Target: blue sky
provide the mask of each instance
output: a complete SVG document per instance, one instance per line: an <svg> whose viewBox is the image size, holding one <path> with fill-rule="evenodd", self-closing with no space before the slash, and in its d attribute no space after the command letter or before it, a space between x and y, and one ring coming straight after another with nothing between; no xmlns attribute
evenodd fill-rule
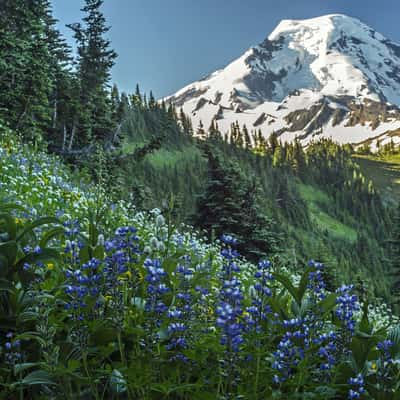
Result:
<svg viewBox="0 0 400 400"><path fill-rule="evenodd" d="M113 46L120 55L113 70L113 80L123 90L132 92L137 82L147 93L151 88L157 98L173 93L185 85L223 67L229 62L242 54L247 48L262 41L282 19L299 19L334 13L342 13L358 18L389 38L400 43L400 0L196 0L105 0L103 10L109 24L112 28L109 34ZM81 16L80 10L84 0L53 0L55 16L59 19L60 28L72 44L71 34L64 24L80 21Z"/></svg>

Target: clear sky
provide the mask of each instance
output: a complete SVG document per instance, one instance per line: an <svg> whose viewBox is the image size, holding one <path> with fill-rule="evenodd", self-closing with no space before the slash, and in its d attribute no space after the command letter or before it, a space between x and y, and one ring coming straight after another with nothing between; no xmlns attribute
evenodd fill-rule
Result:
<svg viewBox="0 0 400 400"><path fill-rule="evenodd" d="M332 13L342 13L358 18L389 38L400 43L400 0L105 0L103 10L109 24L112 28L109 34L114 48L119 54L116 65L113 70L113 80L123 90L132 92L137 82L146 93L152 89L156 97L162 97L175 92L187 84L223 67L250 47L264 40L282 19L298 19L309 18ZM80 21L81 16L80 10L84 0L53 0L55 16L60 20L60 28L72 44L71 34L64 24Z"/></svg>

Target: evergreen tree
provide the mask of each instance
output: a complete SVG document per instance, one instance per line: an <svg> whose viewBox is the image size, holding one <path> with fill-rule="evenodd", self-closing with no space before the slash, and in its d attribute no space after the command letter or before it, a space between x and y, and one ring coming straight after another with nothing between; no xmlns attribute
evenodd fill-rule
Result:
<svg viewBox="0 0 400 400"><path fill-rule="evenodd" d="M400 308L400 203L393 219L393 231L391 237L388 241L388 253L389 257L388 261L391 273L392 279L392 294L395 302L397 306L397 312Z"/></svg>
<svg viewBox="0 0 400 400"><path fill-rule="evenodd" d="M269 144L270 150L272 155L274 155L276 149L279 145L278 137L276 133L274 132L270 135L269 140Z"/></svg>
<svg viewBox="0 0 400 400"><path fill-rule="evenodd" d="M192 136L193 134L193 128L191 120L188 116L184 113L183 108L180 108L179 115L179 120L181 124L183 131L183 132L189 136Z"/></svg>
<svg viewBox="0 0 400 400"><path fill-rule="evenodd" d="M106 26L105 18L101 11L103 0L86 0L85 5L81 11L85 13L83 23L76 23L68 26L73 30L78 48L78 60L77 73L79 82L81 111L79 115L78 127L79 131L79 143L84 145L89 143L92 139L97 140L103 140L110 139L114 133L115 125L113 124L110 104L108 92L108 85L110 78L110 73L115 61L117 55L114 50L110 48L110 41L104 37L110 28ZM72 138L73 145L75 143L74 138Z"/></svg>
<svg viewBox="0 0 400 400"><path fill-rule="evenodd" d="M244 145L247 150L248 150L252 149L252 145L249 133L246 125L244 123L243 127L243 131Z"/></svg>
<svg viewBox="0 0 400 400"><path fill-rule="evenodd" d="M52 108L50 104L50 96L53 91L52 70L52 58L47 40L45 19L48 13L48 1L34 0L28 2L23 0L1 0L0 5L0 115L13 129L22 133L25 139L37 142L41 140L43 131L47 129L51 123Z"/></svg>
<svg viewBox="0 0 400 400"><path fill-rule="evenodd" d="M155 109L157 106L157 104L154 96L152 91L150 91L148 105L150 109Z"/></svg>
<svg viewBox="0 0 400 400"><path fill-rule="evenodd" d="M207 134L204 128L203 122L200 119L199 123L198 130L197 128L196 134L199 138L203 139L203 140L207 138Z"/></svg>
<svg viewBox="0 0 400 400"><path fill-rule="evenodd" d="M222 140L222 137L220 132L219 131L217 122L213 119L208 130L208 137L211 139L218 140Z"/></svg>
<svg viewBox="0 0 400 400"><path fill-rule="evenodd" d="M208 160L208 181L202 195L198 198L196 215L194 219L195 225L207 231L209 235L232 234L239 240L239 248L243 254L253 260L277 251L277 236L272 230L272 221L266 217L260 205L260 194L259 185L254 181L250 181L240 170L236 164L223 162L220 155L213 152L206 143L204 150Z"/></svg>
<svg viewBox="0 0 400 400"><path fill-rule="evenodd" d="M292 168L295 174L301 178L305 177L306 171L306 157L303 149L299 141L297 140L296 139L293 145Z"/></svg>

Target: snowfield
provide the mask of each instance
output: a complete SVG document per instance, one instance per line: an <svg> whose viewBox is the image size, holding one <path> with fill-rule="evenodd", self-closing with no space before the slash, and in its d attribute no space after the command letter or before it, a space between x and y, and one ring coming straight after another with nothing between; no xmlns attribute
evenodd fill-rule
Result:
<svg viewBox="0 0 400 400"><path fill-rule="evenodd" d="M164 100L182 108L192 118L195 127L202 121L206 129L215 119L222 133L229 132L231 124L238 121L240 125L246 124L249 130L261 130L265 137L276 131L284 141L297 138L305 144L317 136L331 137L342 143L359 143L371 138L383 135L400 127L400 45L391 41L358 20L344 15L334 14L306 20L283 20L263 43L251 48L225 68L215 72L204 79L190 84ZM300 129L296 129L295 119L303 120ZM384 111L376 105L386 105Z"/></svg>

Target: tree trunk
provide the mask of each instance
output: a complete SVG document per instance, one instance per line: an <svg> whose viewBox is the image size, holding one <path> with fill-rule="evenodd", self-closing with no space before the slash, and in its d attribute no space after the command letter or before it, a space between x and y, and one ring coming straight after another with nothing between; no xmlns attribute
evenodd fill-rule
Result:
<svg viewBox="0 0 400 400"><path fill-rule="evenodd" d="M63 136L62 151L65 151L65 147L67 138L67 132L66 125L64 122L63 129Z"/></svg>
<svg viewBox="0 0 400 400"><path fill-rule="evenodd" d="M53 118L52 128L55 130L56 126L57 116L57 97L54 101Z"/></svg>
<svg viewBox="0 0 400 400"><path fill-rule="evenodd" d="M71 132L70 142L69 143L68 150L71 151L72 149L74 139L76 128L76 122L74 119L73 126Z"/></svg>

